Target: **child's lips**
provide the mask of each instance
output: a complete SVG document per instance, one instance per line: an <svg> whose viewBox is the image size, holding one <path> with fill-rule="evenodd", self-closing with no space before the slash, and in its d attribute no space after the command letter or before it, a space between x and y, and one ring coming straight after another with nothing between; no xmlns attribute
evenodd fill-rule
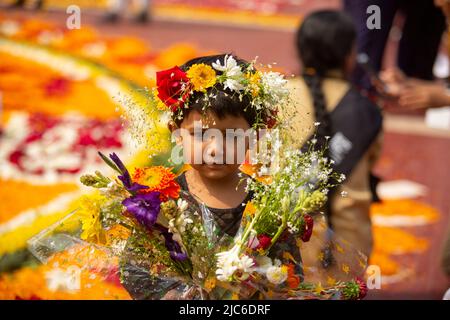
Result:
<svg viewBox="0 0 450 320"><path fill-rule="evenodd" d="M205 167L209 169L216 170L221 169L226 165L224 164L205 164Z"/></svg>

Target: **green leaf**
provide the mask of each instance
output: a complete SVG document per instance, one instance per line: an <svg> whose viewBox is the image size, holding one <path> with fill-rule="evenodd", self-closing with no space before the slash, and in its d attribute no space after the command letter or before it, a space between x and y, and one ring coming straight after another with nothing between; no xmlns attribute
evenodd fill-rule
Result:
<svg viewBox="0 0 450 320"><path fill-rule="evenodd" d="M110 159L100 152L98 152L99 155L106 164L113 169L119 173L122 174L122 171L117 167L115 163L110 160Z"/></svg>

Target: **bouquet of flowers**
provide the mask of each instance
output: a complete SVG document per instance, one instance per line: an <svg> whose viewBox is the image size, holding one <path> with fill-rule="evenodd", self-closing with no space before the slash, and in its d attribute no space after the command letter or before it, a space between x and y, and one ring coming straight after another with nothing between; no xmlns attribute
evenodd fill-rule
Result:
<svg viewBox="0 0 450 320"><path fill-rule="evenodd" d="M247 204L240 231L234 240L230 249L217 253L217 264L216 275L219 280L231 283L250 286L263 298L359 299L365 296L367 289L363 281L359 276L363 275L367 257L350 247L348 243L333 238L332 232L328 227L323 215L320 211L326 205L328 190L344 180L345 176L333 172L329 161L324 155L325 150L316 150L313 138L306 153L280 144L276 152L283 155L271 169L268 176L266 166L244 166L243 171L248 174L247 183L248 191L253 193L253 200Z"/></svg>
<svg viewBox="0 0 450 320"><path fill-rule="evenodd" d="M362 298L367 290L363 281L358 277L364 274L366 260L364 256L351 248L347 243L334 239L320 211L326 201L331 178L338 183L342 178L335 175L322 152L311 149L307 152L287 150L270 175L263 165L242 165L242 171L247 174L247 189L254 195L252 201L247 204L240 229L235 237L221 234L209 209L191 194L181 190L171 169L160 166L136 168L132 175L115 153L107 157L99 152L102 159L119 175L113 179L98 172L80 177L83 184L97 189L95 193L85 197L80 209L59 223L30 240L30 250L43 262L49 261L49 257L65 252L78 253L83 248L83 261L76 264L84 271L95 274L89 277L117 278L135 298L150 299L244 299L252 298L271 299L355 299ZM100 251L102 264L91 256ZM66 259L58 265L73 265L72 259Z"/></svg>

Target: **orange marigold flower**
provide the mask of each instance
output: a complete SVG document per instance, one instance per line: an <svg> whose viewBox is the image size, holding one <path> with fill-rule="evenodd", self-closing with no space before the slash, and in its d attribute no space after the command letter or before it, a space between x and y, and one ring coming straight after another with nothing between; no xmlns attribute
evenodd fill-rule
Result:
<svg viewBox="0 0 450 320"><path fill-rule="evenodd" d="M299 276L295 274L295 268L294 264L288 264L287 267L288 273L287 284L289 288L293 289L298 288L299 284L300 284L301 280Z"/></svg>
<svg viewBox="0 0 450 320"><path fill-rule="evenodd" d="M251 177L262 183L266 184L270 184L272 181L272 177L268 175L258 175L258 172L261 167L260 163L256 165L250 164L246 162L242 164L239 168L242 173L246 174Z"/></svg>
<svg viewBox="0 0 450 320"><path fill-rule="evenodd" d="M180 189L179 184L175 180L175 174L169 169L162 166L153 166L155 167L137 168L136 169L133 177L133 181L138 183L149 187L148 189L144 189L139 191L141 193L145 193L152 192L156 191L161 193L161 200L165 201L169 198L177 199L179 195Z"/></svg>
<svg viewBox="0 0 450 320"><path fill-rule="evenodd" d="M294 276L288 276L287 280L287 284L290 289L295 289L299 287L301 280L300 282L300 277L296 275L292 275Z"/></svg>
<svg viewBox="0 0 450 320"><path fill-rule="evenodd" d="M255 214L257 210L253 203L249 201L250 202L247 202L243 215L246 216L253 217Z"/></svg>

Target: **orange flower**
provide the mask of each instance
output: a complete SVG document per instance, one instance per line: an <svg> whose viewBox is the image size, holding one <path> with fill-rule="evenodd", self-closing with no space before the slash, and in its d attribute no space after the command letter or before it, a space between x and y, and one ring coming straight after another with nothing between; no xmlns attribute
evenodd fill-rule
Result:
<svg viewBox="0 0 450 320"><path fill-rule="evenodd" d="M301 281L299 276L295 274L295 269L294 271L295 266L292 264L287 264L288 272L287 284L289 288L294 289L298 287Z"/></svg>
<svg viewBox="0 0 450 320"><path fill-rule="evenodd" d="M245 217L253 217L255 214L257 210L253 203L249 201L250 202L247 202L243 215Z"/></svg>
<svg viewBox="0 0 450 320"><path fill-rule="evenodd" d="M141 193L155 192L160 192L161 194L162 201L166 201L169 197L175 199L179 197L180 188L179 184L175 180L175 174L169 169L162 166L153 166L155 167L138 168L137 167L133 177L133 181L138 183L149 187L148 189L140 190Z"/></svg>
<svg viewBox="0 0 450 320"><path fill-rule="evenodd" d="M246 162L242 164L239 168L241 172L251 177L256 179L256 180L265 184L270 184L272 181L272 177L268 175L257 175L258 171L261 167L261 165L260 164L256 165L250 164Z"/></svg>
<svg viewBox="0 0 450 320"><path fill-rule="evenodd" d="M299 285L301 281L300 282L300 277L296 275L292 275L294 276L288 276L287 281L288 287L292 289L294 289L298 288Z"/></svg>

